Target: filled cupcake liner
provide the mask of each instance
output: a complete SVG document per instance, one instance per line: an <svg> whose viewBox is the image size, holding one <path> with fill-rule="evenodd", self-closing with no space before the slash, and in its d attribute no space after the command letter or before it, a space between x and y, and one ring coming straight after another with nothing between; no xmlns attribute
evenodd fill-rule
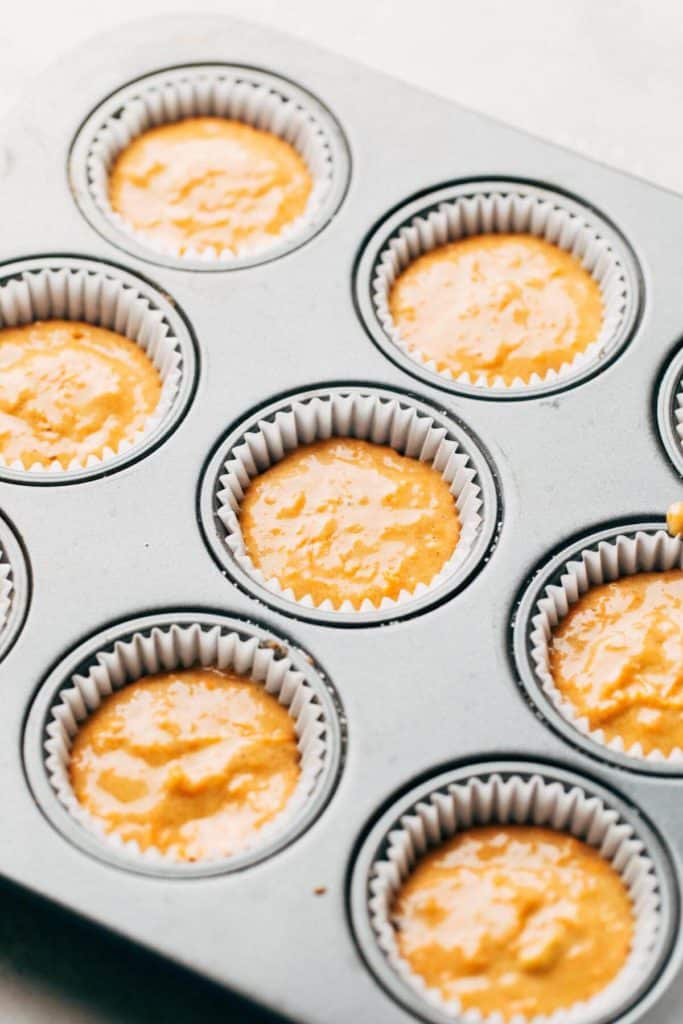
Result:
<svg viewBox="0 0 683 1024"><path fill-rule="evenodd" d="M125 841L115 832L110 832L79 803L70 784L69 767L72 743L82 723L114 692L145 676L192 668L213 668L234 673L256 681L287 710L294 722L300 756L300 779L286 807L274 818L258 830L238 855L262 846L281 833L297 818L316 788L328 755L326 716L315 691L288 656L283 657L276 647L253 637L245 639L237 633L217 626L203 628L198 622L187 626L154 627L147 633L139 632L100 651L87 671L75 674L57 695L46 726L44 747L46 768L50 782L60 802L75 820L116 851L151 864L184 863L155 848L141 849L136 840Z"/></svg>
<svg viewBox="0 0 683 1024"><path fill-rule="evenodd" d="M627 275L618 253L602 234L599 222L593 222L589 211L578 212L563 204L563 196L541 197L523 190L487 191L477 192L475 186L470 194L440 203L437 207L413 218L394 232L385 243L379 254L371 285L375 313L385 333L403 353L432 372L464 384L481 388L503 388L511 391L561 382L600 360L615 344L625 321L629 295ZM500 374L489 378L485 372L455 374L448 369L439 369L434 359L412 347L404 340L390 313L389 298L392 286L401 273L419 257L439 247L464 238L489 233L528 233L552 243L576 257L599 285L604 307L602 327L598 336L587 348L557 370L551 369L543 375L534 372L527 381L519 377L508 383Z"/></svg>
<svg viewBox="0 0 683 1024"><path fill-rule="evenodd" d="M122 440L115 449L106 446L99 454L91 454L82 460L74 457L66 468L56 459L47 467L40 463L26 464L20 460L7 460L0 453L0 466L38 474L66 472L97 467L135 448L166 419L174 406L182 376L182 360L179 343L162 313L141 293L109 272L57 266L49 269L28 270L0 284L0 328L15 327L50 319L81 321L116 332L137 343L150 359L160 376L162 385L159 402L143 428L127 439Z"/></svg>
<svg viewBox="0 0 683 1024"><path fill-rule="evenodd" d="M476 472L467 453L433 418L397 398L381 398L372 394L352 394L331 391L327 396L290 402L271 419L263 419L247 432L231 450L218 480L217 514L225 529L225 542L236 562L254 580L272 592L304 607L327 611L362 612L393 608L438 587L460 568L470 553L483 524L483 499ZM413 591L402 590L396 599L385 597L377 606L367 598L357 608L348 599L336 606L329 598L317 604L310 593L297 600L291 588L283 588L275 577L269 579L254 564L246 549L239 519L240 507L251 481L298 447L334 437L350 437L392 447L398 452L433 466L447 483L453 496L460 521L460 535L453 555L429 583L418 585Z"/></svg>
<svg viewBox="0 0 683 1024"><path fill-rule="evenodd" d="M141 82L119 109L99 126L88 149L86 160L89 191L100 212L117 228L156 252L179 259L229 262L240 257L262 253L274 247L294 241L315 223L330 192L334 173L332 150L325 128L313 111L288 94L285 81L275 86L248 77L247 70L205 67L166 73ZM148 130L162 125L200 116L212 116L235 120L275 135L291 144L305 162L312 177L313 185L305 212L270 239L216 252L214 248L179 248L163 244L143 231L135 229L111 207L109 199L109 176L116 158L135 139Z"/></svg>
<svg viewBox="0 0 683 1024"><path fill-rule="evenodd" d="M415 805L387 835L384 852L371 868L369 884L369 912L375 939L391 967L427 1004L459 1021L516 1024L551 1024L588 1024L615 1010L628 1000L652 971L660 925L660 894L654 865L631 825L598 797L535 774L531 776L495 774L484 778L477 776L435 792ZM422 855L465 829L496 823L542 826L573 835L593 847L620 875L630 895L634 917L634 938L627 961L612 981L594 997L548 1015L504 1017L501 1012L485 1015L475 1009L463 1010L458 1000L446 1001L438 990L430 988L400 955L391 913L398 892Z"/></svg>
<svg viewBox="0 0 683 1024"><path fill-rule="evenodd" d="M591 729L587 717L579 715L556 686L550 671L550 649L554 630L579 599L593 587L639 573L683 569L683 538L670 536L665 530L653 533L637 532L632 535L620 534L612 540L599 543L596 549L586 548L564 565L558 583L546 586L532 613L529 638L531 659L542 690L565 719L580 732L607 749L641 760L683 764L683 750L677 748L667 755L659 750L644 752L639 742L627 748L619 737L608 741L602 729Z"/></svg>

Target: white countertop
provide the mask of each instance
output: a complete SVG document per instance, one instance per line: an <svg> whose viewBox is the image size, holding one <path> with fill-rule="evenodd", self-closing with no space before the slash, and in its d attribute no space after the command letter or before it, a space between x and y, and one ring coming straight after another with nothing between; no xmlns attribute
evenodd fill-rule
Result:
<svg viewBox="0 0 683 1024"><path fill-rule="evenodd" d="M602 161L683 193L683 142L679 105L683 92L683 18L678 0L566 0L561 4L540 0L435 0L348 0L333 4L318 0L209 0L120 0L106 5L93 0L7 4L0 34L0 115L30 83L32 77L68 47L103 29L143 16L199 10L235 15L288 31Z"/></svg>
<svg viewBox="0 0 683 1024"><path fill-rule="evenodd" d="M683 193L683 134L678 103L683 93L683 18L678 0L565 0L561 5L543 0L410 0L347 0L333 4L310 0L200 0L202 11L231 14L285 30L614 166ZM249 1024L250 1018L207 987L83 927L13 890L0 886L0 1021L15 1024L140 1024L158 1021ZM138 17L192 10L188 0L123 0L107 5L91 0L6 4L0 36L0 116L31 83L32 77L73 44L98 31Z"/></svg>

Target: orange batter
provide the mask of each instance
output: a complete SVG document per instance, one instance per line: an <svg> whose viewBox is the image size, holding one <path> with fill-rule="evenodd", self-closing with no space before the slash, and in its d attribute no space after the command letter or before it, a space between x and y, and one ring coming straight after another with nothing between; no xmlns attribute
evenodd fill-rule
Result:
<svg viewBox="0 0 683 1024"><path fill-rule="evenodd" d="M254 480L245 494L240 517L246 551L267 579L276 578L284 589L291 588L298 599L310 594L317 604L329 598L336 607L348 599L357 608L366 597L376 605L385 597L396 599L403 588L412 592L419 583L429 584L453 553L459 537L459 516L447 483L432 466L400 454L391 448L349 438L337 438L298 448Z"/></svg>
<svg viewBox="0 0 683 1024"><path fill-rule="evenodd" d="M626 962L632 940L634 919L630 898L621 878L596 850L570 836L537 826L495 826L466 830L424 857L401 889L393 909L399 953L430 987L437 989L446 1000L459 1000L464 1010L477 1009L484 1015L499 1011L506 1020L518 1013L529 1017L553 1012L594 996L609 984Z"/></svg>
<svg viewBox="0 0 683 1024"><path fill-rule="evenodd" d="M557 687L580 716L586 716L592 729L603 729L607 740L622 739L626 749L640 741L646 754L657 749L666 754L683 745L683 571L673 570L666 572L643 573L590 589L573 607L554 632L550 652L550 672Z"/></svg>
<svg viewBox="0 0 683 1024"><path fill-rule="evenodd" d="M78 801L111 832L117 833L125 840L136 840L142 849L152 847L171 855L177 861L190 861L232 855L243 849L256 831L283 811L300 777L299 756L294 722L287 710L256 681L212 669L193 669L146 677L110 695L77 732L71 753L70 780Z"/></svg>
<svg viewBox="0 0 683 1024"><path fill-rule="evenodd" d="M450 243L420 256L395 280L389 295L389 310L401 337L410 350L434 361L439 371L450 371L456 377L465 372L476 378L481 374L490 382L500 375L507 384L518 378L527 382L535 372L542 376L572 360L598 338L602 326L603 304L599 286L575 257L547 241L528 234L485 234Z"/></svg>
<svg viewBox="0 0 683 1024"><path fill-rule="evenodd" d="M666 518L668 532L673 536L683 534L683 502L679 501L671 504L668 508Z"/></svg>
<svg viewBox="0 0 683 1024"><path fill-rule="evenodd" d="M122 441L131 439L142 428L157 405L161 394L161 379L153 363L137 343L117 333L79 321L46 320L23 326L0 328L0 453L6 461L20 460L27 467L37 463L46 467L58 461L65 469L73 459L84 462L89 455L100 455L106 446L115 451Z"/></svg>
<svg viewBox="0 0 683 1024"><path fill-rule="evenodd" d="M153 241L182 253L191 247L197 250L232 250L271 242L284 228L303 214L312 190L312 179L303 159L288 141L240 122L217 117L198 117L150 129L131 142L118 156L112 168L109 187L111 208L131 227Z"/></svg>

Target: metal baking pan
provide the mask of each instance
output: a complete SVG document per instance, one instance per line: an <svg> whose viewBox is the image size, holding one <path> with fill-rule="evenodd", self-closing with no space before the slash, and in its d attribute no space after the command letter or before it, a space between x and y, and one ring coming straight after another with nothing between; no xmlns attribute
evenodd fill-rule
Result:
<svg viewBox="0 0 683 1024"><path fill-rule="evenodd" d="M0 742L0 872L7 878L288 1018L313 1024L414 1021L415 1006L394 991L363 946L361 870L367 849L394 805L448 773L502 764L582 780L613 799L655 842L667 913L667 943L648 987L617 1019L662 1024L678 1021L683 1000L679 906L683 869L682 772L640 770L572 737L532 694L513 632L525 588L561 549L620 524L663 525L663 509L681 493L675 421L676 370L666 371L678 348L683 322L679 251L683 232L683 199L288 37L225 18L185 16L136 23L82 45L39 80L2 130L0 275L4 280L18 261L87 260L135 275L165 297L190 339L196 362L182 415L138 457L67 482L0 473L0 543L16 564L16 604L2 640ZM322 805L285 847L239 870L194 877L151 875L98 855L97 849L58 826L35 781L41 770L41 686L94 635L115 636L119 623L187 615L226 617L309 657L337 699L339 768ZM221 446L257 411L291 394L333 386L387 389L435 409L468 433L490 470L489 493L496 517L475 567L452 588L388 621L335 622L270 597L217 555L205 475ZM369 327L361 273L366 242L385 219L425 194L470 182L506 179L558 191L611 224L633 254L638 295L627 336L595 372L544 393L514 399L443 386L392 354ZM321 103L338 128L334 145L345 172L325 217L303 242L275 259L235 268L182 266L153 256L106 229L83 197L74 141L93 110L127 84L161 69L210 63L233 65L279 76Z"/></svg>

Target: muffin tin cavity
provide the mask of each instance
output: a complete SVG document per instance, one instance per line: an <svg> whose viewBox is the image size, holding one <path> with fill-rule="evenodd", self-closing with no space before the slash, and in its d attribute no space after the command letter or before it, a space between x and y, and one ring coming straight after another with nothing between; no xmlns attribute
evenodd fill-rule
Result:
<svg viewBox="0 0 683 1024"><path fill-rule="evenodd" d="M631 897L635 920L634 942L624 967L600 994L565 1011L557 1011L542 1020L578 1024L607 1024L642 1000L642 1013L650 996L650 987L668 956L676 921L677 896L668 859L657 837L640 814L615 795L584 777L542 764L510 761L480 764L445 772L410 790L390 807L373 827L362 844L351 872L350 907L354 931L368 965L391 995L421 1019L439 1024L455 1020L499 1020L498 1014L485 1017L471 1008L464 1016L458 1005L446 1002L436 990L428 988L399 954L391 913L394 898L421 855L468 827L496 824L531 824L567 833L597 849L623 879Z"/></svg>
<svg viewBox="0 0 683 1024"><path fill-rule="evenodd" d="M650 773L679 775L683 773L683 751L677 749L666 755L657 750L645 753L637 743L627 749L620 740L607 740L601 730L591 729L587 720L579 716L555 685L549 669L549 644L553 630L568 613L576 602L594 586L637 574L683 568L683 539L669 536L661 522L646 522L611 527L591 534L572 544L555 556L535 575L516 608L513 624L514 657L524 690L548 722L571 742L602 758L633 770Z"/></svg>
<svg viewBox="0 0 683 1024"><path fill-rule="evenodd" d="M333 115L312 95L288 80L262 70L230 64L206 64L172 68L140 78L109 96L91 113L76 136L69 158L69 176L78 205L90 224L114 244L143 259L168 266L199 270L217 270L243 267L265 262L290 252L317 234L332 218L345 195L349 174L349 155L343 134ZM213 116L240 121L284 139L296 149L305 162L313 180L313 188L304 213L266 245L241 251L188 251L183 254L158 246L128 226L109 204L109 173L117 156L133 140L151 128L201 116Z"/></svg>
<svg viewBox="0 0 683 1024"><path fill-rule="evenodd" d="M370 625L415 614L444 599L462 587L485 559L498 529L498 498L493 472L480 445L461 424L430 405L403 393L373 386L325 386L297 393L265 407L236 426L216 448L204 472L200 492L200 512L205 538L217 562L241 585L281 611L309 620L340 625ZM336 608L329 599L317 606L310 595L297 601L291 590L283 590L276 579L267 579L253 563L246 550L239 521L240 505L249 482L299 446L334 437L358 438L394 448L398 452L432 465L449 485L460 517L461 533L453 555L430 584L419 584L413 592L402 591L396 600L385 597L377 607L367 600L357 609L348 600Z"/></svg>
<svg viewBox="0 0 683 1024"><path fill-rule="evenodd" d="M138 344L154 365L161 379L161 395L157 406L142 429L129 440L122 441L115 450L104 448L99 455L92 454L82 462L75 459L65 468L57 461L46 467L40 463L26 464L18 460L9 462L0 456L0 477L9 481L48 484L71 483L111 473L153 449L177 426L187 409L196 385L197 359L194 343L184 320L167 296L130 272L94 260L63 257L44 257L14 262L3 267L0 282L0 327L14 327L40 320L54 319L82 321L117 332Z"/></svg>
<svg viewBox="0 0 683 1024"><path fill-rule="evenodd" d="M679 349L669 362L660 383L656 398L656 407L658 426L661 439L668 455L678 473L683 475L683 349Z"/></svg>
<svg viewBox="0 0 683 1024"><path fill-rule="evenodd" d="M20 632L28 609L30 584L27 563L22 547L10 525L0 512L0 660L6 655Z"/></svg>
<svg viewBox="0 0 683 1024"><path fill-rule="evenodd" d="M403 369L438 387L467 396L501 399L535 397L551 393L583 381L609 363L629 341L638 319L641 297L640 274L629 245L614 226L594 210L561 192L517 181L493 180L467 182L439 188L401 206L376 227L360 255L354 282L356 305L367 330L380 349ZM598 283L604 306L603 326L595 342L571 361L543 375L535 374L527 381L517 379L508 384L499 376L492 381L465 372L456 377L448 370L440 371L434 361L408 348L389 312L389 294L393 282L414 260L440 246L469 237L492 233L522 233L535 235L574 255Z"/></svg>
<svg viewBox="0 0 683 1024"><path fill-rule="evenodd" d="M31 708L24 735L24 762L35 798L53 825L67 838L92 855L143 874L190 877L205 876L239 870L267 858L294 840L321 813L335 786L342 761L345 736L343 714L336 693L308 654L290 645L287 640L245 622L221 616L189 611L146 616L108 627L73 650L45 679ZM254 679L282 704L293 718L301 759L301 776L286 809L256 833L248 849L227 858L179 863L152 849L142 851L136 843L106 831L77 801L69 780L68 765L71 745L81 723L100 706L108 695L145 676L193 667L216 668Z"/></svg>

